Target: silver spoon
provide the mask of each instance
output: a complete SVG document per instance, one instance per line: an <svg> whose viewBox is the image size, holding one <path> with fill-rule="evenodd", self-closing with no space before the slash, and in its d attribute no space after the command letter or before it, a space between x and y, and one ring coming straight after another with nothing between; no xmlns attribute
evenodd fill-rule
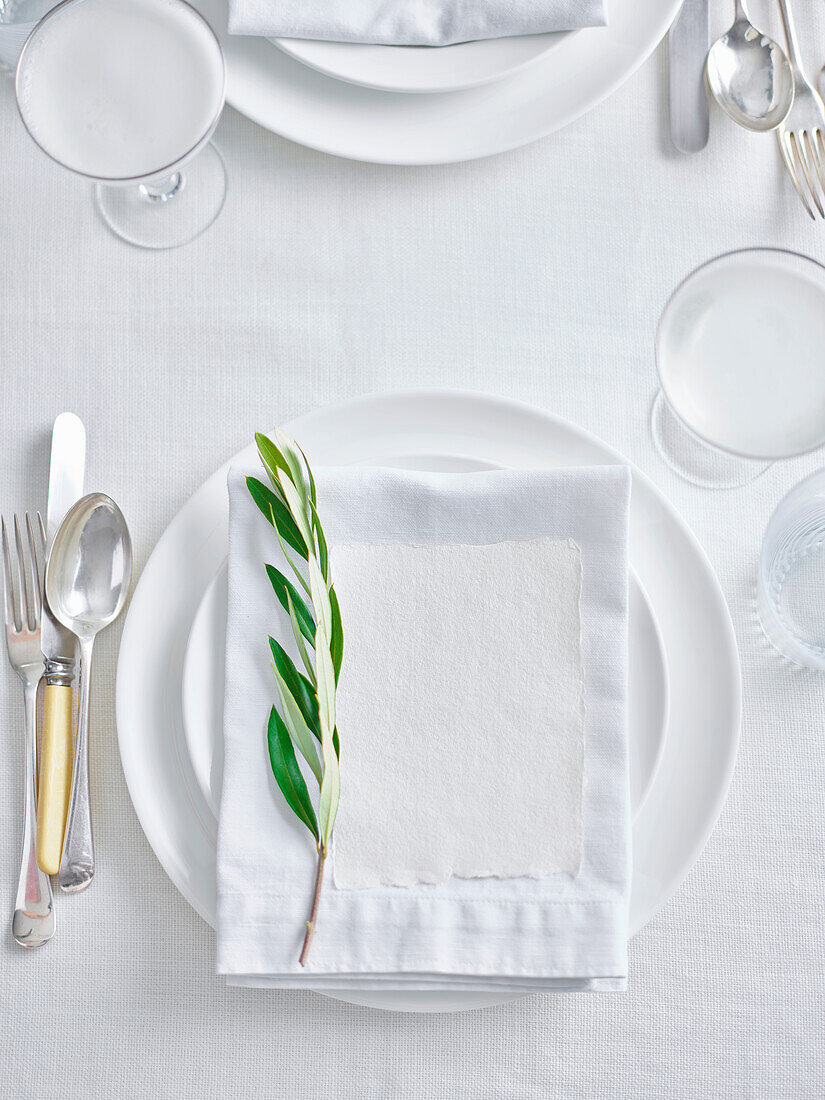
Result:
<svg viewBox="0 0 825 1100"><path fill-rule="evenodd" d="M114 621L123 607L130 583L132 558L131 541L124 517L115 502L105 494L94 493L81 498L67 513L54 537L46 570L46 594L50 608L58 620L78 637L81 654L81 676L79 712L71 792L59 878L61 889L72 892L83 890L90 884L95 871L88 784L88 729L92 650L96 634Z"/></svg>
<svg viewBox="0 0 825 1100"><path fill-rule="evenodd" d="M793 104L794 94L793 75L786 55L775 42L755 28L750 21L743 0L735 0L735 20L730 29L713 44L708 54L706 65L707 83L719 106L740 126L755 132L766 132L777 128L787 116Z"/></svg>

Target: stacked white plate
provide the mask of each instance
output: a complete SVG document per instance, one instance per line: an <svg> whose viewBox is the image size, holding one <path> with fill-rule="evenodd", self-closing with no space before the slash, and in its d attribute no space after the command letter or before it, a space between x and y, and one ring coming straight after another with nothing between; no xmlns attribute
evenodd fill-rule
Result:
<svg viewBox="0 0 825 1100"><path fill-rule="evenodd" d="M631 594L630 606L629 731L633 817L633 876L630 918L631 933L643 926L674 892L699 855L724 802L736 755L741 707L739 662L731 622L719 584L698 543L667 500L634 468L630 530ZM218 802L222 770L222 691L226 605L225 564L228 541L227 462L190 498L161 537L143 572L132 599L121 643L117 684L117 720L121 757L132 801L149 842L175 885L209 923L216 921L215 870ZM601 441L563 419L502 399L449 391L398 393L364 399L316 412L284 427L298 439L314 464L366 464L455 471L500 467L576 466L626 461ZM444 1011L497 1003L511 994L352 991L346 1000L401 1010ZM241 456L254 461L254 446Z"/></svg>
<svg viewBox="0 0 825 1100"><path fill-rule="evenodd" d="M438 48L370 45L276 38L270 40L288 55L323 74L352 84L387 92L431 94L457 91L490 83L517 72L545 55L569 35L556 33L477 41Z"/></svg>
<svg viewBox="0 0 825 1100"><path fill-rule="evenodd" d="M608 27L467 43L439 48L401 47L228 36L226 0L191 0L218 32L226 55L229 75L228 100L234 107L263 126L295 141L328 153L359 160L410 165L445 163L479 158L523 145L562 127L608 96L646 59L665 34L682 0L610 0Z"/></svg>

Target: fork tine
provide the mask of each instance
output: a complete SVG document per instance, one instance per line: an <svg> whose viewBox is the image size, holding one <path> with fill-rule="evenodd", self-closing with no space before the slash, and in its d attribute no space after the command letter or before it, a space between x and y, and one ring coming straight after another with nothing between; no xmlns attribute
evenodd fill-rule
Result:
<svg viewBox="0 0 825 1100"><path fill-rule="evenodd" d="M42 554L42 568L41 572L42 580L42 591L43 603L46 598L45 589L45 582L46 568L48 560L48 544L44 522L41 512L38 510L36 514L40 539L40 550Z"/></svg>
<svg viewBox="0 0 825 1100"><path fill-rule="evenodd" d="M807 213L812 220L816 220L815 216L806 198L801 186L794 166L792 160L789 145L789 136L786 132L778 135L778 141L783 161L797 193Z"/></svg>
<svg viewBox="0 0 825 1100"><path fill-rule="evenodd" d="M815 140L811 132L806 130L800 133L800 146L804 154L806 162L810 170L810 175L815 196L819 197L819 193L816 188L817 181L825 194L825 182L815 145Z"/></svg>
<svg viewBox="0 0 825 1100"><path fill-rule="evenodd" d="M34 628L30 618L31 598L29 590L29 578L25 567L26 563L20 527L16 513L14 519L14 532L17 554L16 569L18 585L18 590L20 594L20 613L21 629Z"/></svg>
<svg viewBox="0 0 825 1100"><path fill-rule="evenodd" d="M47 555L47 537L42 515L38 509L37 517L41 541L41 546L44 557L44 579L45 577L45 566Z"/></svg>
<svg viewBox="0 0 825 1100"><path fill-rule="evenodd" d="M789 136L795 159L801 169L808 186L809 191L820 217L825 218L825 212L810 174L806 158L802 147L796 133L791 132ZM805 131L800 132L804 135Z"/></svg>
<svg viewBox="0 0 825 1100"><path fill-rule="evenodd" d="M16 604L15 591L12 580L11 561L6 524L3 517L0 521L2 539L5 619L7 628L16 631L21 630L21 625L16 613Z"/></svg>
<svg viewBox="0 0 825 1100"><path fill-rule="evenodd" d="M39 629L42 604L42 592L41 579L43 575L39 559L35 537L29 513L27 511L26 518L27 539L30 553L30 567L32 578L32 589L34 604L33 610L34 614L34 629Z"/></svg>
<svg viewBox="0 0 825 1100"><path fill-rule="evenodd" d="M823 144L822 132L817 128L810 133L806 134L809 149L810 159L814 165L823 194L825 196L825 168L823 164L825 157L822 152Z"/></svg>

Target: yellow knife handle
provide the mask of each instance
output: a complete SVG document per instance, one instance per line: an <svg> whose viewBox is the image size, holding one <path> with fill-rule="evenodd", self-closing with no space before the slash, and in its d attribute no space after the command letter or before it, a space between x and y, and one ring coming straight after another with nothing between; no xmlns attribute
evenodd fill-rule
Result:
<svg viewBox="0 0 825 1100"><path fill-rule="evenodd" d="M57 874L59 870L70 794L72 773L72 742L73 692L70 686L46 684L44 691L44 705L42 727L37 814L37 831L36 856L38 865L45 874Z"/></svg>

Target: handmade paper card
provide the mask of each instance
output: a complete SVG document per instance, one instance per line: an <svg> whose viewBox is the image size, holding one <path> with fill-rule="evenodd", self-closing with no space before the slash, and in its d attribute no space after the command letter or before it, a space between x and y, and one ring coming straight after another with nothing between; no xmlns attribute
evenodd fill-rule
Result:
<svg viewBox="0 0 825 1100"><path fill-rule="evenodd" d="M335 883L341 888L438 883L452 877L537 877L562 871L575 876L580 864L584 702L580 650L581 553L574 541L539 538L482 545L374 543L335 546L332 562L343 619L347 625L347 656L339 686L338 724L345 750L341 766L348 796L340 810L334 850Z"/></svg>

